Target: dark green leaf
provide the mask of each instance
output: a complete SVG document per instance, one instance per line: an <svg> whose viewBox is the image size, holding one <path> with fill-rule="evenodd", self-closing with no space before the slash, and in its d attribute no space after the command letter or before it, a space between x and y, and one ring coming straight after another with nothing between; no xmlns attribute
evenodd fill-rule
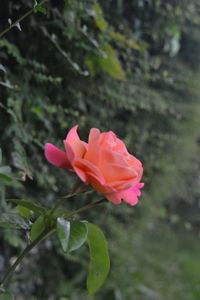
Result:
<svg viewBox="0 0 200 300"><path fill-rule="evenodd" d="M33 174L32 176L33 170L32 172L32 167L29 160L28 160L26 151L24 147L18 142L16 141L14 144L15 150L13 154L13 159L15 167L16 167L21 170L23 174L24 180L26 179L26 176L30 179L32 180L33 178ZM11 111L12 113L12 110Z"/></svg>
<svg viewBox="0 0 200 300"><path fill-rule="evenodd" d="M34 11L37 12L39 12L46 15L47 14L47 10L44 6L37 4L34 6Z"/></svg>
<svg viewBox="0 0 200 300"><path fill-rule="evenodd" d="M88 293L93 294L101 287L107 276L110 268L110 264L109 255L107 247L107 244L104 235L100 229L95 225L90 223L86 223L88 230L88 234L87 241L89 246L90 258L89 266L88 268L87 285Z"/></svg>
<svg viewBox="0 0 200 300"><path fill-rule="evenodd" d="M0 173L0 181L3 181L6 185L6 183L10 183L12 180L11 176L4 174Z"/></svg>
<svg viewBox="0 0 200 300"><path fill-rule="evenodd" d="M73 251L79 248L83 245L87 238L87 234L88 232L86 224L84 222L80 222L76 221L75 222L71 222L70 231L70 236L69 240L68 251Z"/></svg>
<svg viewBox="0 0 200 300"><path fill-rule="evenodd" d="M64 252L66 252L68 248L69 239L70 233L70 222L66 220L63 218L59 217L58 219L57 217L57 225L56 229L57 231L57 235L62 247Z"/></svg>
<svg viewBox="0 0 200 300"><path fill-rule="evenodd" d="M33 224L31 228L30 235L30 237L32 241L34 240L44 231L45 227L45 222L44 217L40 216L40 218L39 216Z"/></svg>

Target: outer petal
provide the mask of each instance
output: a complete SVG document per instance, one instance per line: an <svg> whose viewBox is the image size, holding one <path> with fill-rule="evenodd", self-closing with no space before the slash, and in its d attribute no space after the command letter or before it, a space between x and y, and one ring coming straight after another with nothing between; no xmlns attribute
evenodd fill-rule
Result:
<svg viewBox="0 0 200 300"><path fill-rule="evenodd" d="M142 164L137 158L132 155L129 155L128 157L128 161L129 167L132 167L136 169L138 173L138 180L139 182L143 174L143 168Z"/></svg>
<svg viewBox="0 0 200 300"><path fill-rule="evenodd" d="M88 182L87 174L90 173L90 174L94 174L95 177L98 178L99 182L101 182L103 185L105 182L105 181L99 169L93 164L89 161L84 159L78 158L74 160L74 162L73 167L78 176L85 182ZM82 178L87 178L86 180ZM77 171L80 170L81 172ZM84 177L83 175L84 173Z"/></svg>
<svg viewBox="0 0 200 300"><path fill-rule="evenodd" d="M120 204L122 200L132 206L137 204L138 202L138 198L141 194L140 188L141 189L144 185L144 183L139 183L135 185L135 186L128 189L117 192L116 193L106 194L105 197L114 204Z"/></svg>
<svg viewBox="0 0 200 300"><path fill-rule="evenodd" d="M132 206L137 204L138 202L138 198L141 194L140 188L141 189L144 185L144 183L139 183L133 187L130 188L126 190L121 191L121 197L124 201L125 202Z"/></svg>
<svg viewBox="0 0 200 300"><path fill-rule="evenodd" d="M65 140L64 139L64 143L67 154L68 156L69 145L71 149L72 150L75 157L83 157L86 151L86 143L80 140L79 135L78 137L77 131L78 125L76 125L69 131ZM71 156L67 158L71 161L72 154Z"/></svg>
<svg viewBox="0 0 200 300"><path fill-rule="evenodd" d="M45 156L46 158L49 162L57 167L64 168L71 168L70 166L69 159L68 161L66 153L55 146L53 144L47 143L45 146Z"/></svg>
<svg viewBox="0 0 200 300"><path fill-rule="evenodd" d="M111 193L116 192L116 189L115 188L108 185L107 184L105 181L105 180L97 166L94 165L94 164L87 160L83 159L75 159L73 164L73 168L76 173L82 181L89 184L96 190L104 194L107 193Z"/></svg>
<svg viewBox="0 0 200 300"><path fill-rule="evenodd" d="M105 197L111 202L116 205L120 204L121 202L121 197L119 193L112 193L110 194L105 194Z"/></svg>
<svg viewBox="0 0 200 300"><path fill-rule="evenodd" d="M101 135L99 130L95 128L92 128L90 131L88 143L88 148L86 153L84 157L84 159L85 159L95 164L96 166L99 165L99 143L98 143L100 136Z"/></svg>

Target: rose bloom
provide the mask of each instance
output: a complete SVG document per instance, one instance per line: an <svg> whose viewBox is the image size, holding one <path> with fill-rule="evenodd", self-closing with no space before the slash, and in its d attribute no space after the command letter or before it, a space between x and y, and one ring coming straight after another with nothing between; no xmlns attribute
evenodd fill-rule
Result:
<svg viewBox="0 0 200 300"><path fill-rule="evenodd" d="M122 200L130 205L134 205L138 203L138 198L141 194L140 189L145 185L140 182L143 172L142 164L139 160L128 152L124 143L111 131L101 133L99 129L93 128L90 130L88 144L80 139L77 133L77 126L74 126L69 132L64 142L65 151L62 151L52 144L48 143L45 146L45 156L48 161L57 167L74 171L83 182L92 186L97 191L103 194L110 201L114 204L120 204Z"/></svg>

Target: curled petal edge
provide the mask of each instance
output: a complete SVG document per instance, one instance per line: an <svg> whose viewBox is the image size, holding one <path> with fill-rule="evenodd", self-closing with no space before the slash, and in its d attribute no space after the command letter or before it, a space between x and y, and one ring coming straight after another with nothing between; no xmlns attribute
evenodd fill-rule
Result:
<svg viewBox="0 0 200 300"><path fill-rule="evenodd" d="M122 200L128 204L132 206L136 205L138 202L138 198L141 194L141 191L139 191L143 188L144 184L145 183L139 183L134 186L128 189L119 191L119 192L109 194L105 194L105 197L114 204L116 205L120 204Z"/></svg>
<svg viewBox="0 0 200 300"><path fill-rule="evenodd" d="M87 149L87 143L84 142L80 140L79 136L77 132L78 125L77 125L72 128L71 129L68 133L65 140L64 139L64 144L67 152L70 145L70 147L74 157L79 157L79 158L83 157ZM72 158L72 155L71 156Z"/></svg>

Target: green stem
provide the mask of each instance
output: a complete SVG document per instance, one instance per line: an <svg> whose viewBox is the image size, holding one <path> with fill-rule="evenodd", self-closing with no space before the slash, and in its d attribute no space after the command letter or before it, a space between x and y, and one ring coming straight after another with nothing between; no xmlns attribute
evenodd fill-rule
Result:
<svg viewBox="0 0 200 300"><path fill-rule="evenodd" d="M56 210L65 200L73 197L74 196L81 194L87 194L93 192L93 190L90 190L82 191L81 187L80 189L73 188L71 193L65 196L64 196L58 200L58 201L55 205L50 212L49 217L53 215Z"/></svg>
<svg viewBox="0 0 200 300"><path fill-rule="evenodd" d="M4 35L19 23L27 17L34 12L35 8L36 7L33 7L22 16L13 23L8 27L0 33L0 38ZM48 0L44 0L42 1L37 5L43 5L44 3L50 1Z"/></svg>
<svg viewBox="0 0 200 300"><path fill-rule="evenodd" d="M24 249L15 262L7 271L2 280L0 284L0 287L2 290L7 283L9 279L12 275L25 256L37 245L45 238L47 237L55 231L51 229L52 230L46 230L41 233L37 238Z"/></svg>
<svg viewBox="0 0 200 300"><path fill-rule="evenodd" d="M85 206L70 213L66 214L66 216L64 217L70 218L75 215L78 214L79 214L92 208L102 203L107 201L106 199L102 199L100 200L99 200L93 203L89 204Z"/></svg>

